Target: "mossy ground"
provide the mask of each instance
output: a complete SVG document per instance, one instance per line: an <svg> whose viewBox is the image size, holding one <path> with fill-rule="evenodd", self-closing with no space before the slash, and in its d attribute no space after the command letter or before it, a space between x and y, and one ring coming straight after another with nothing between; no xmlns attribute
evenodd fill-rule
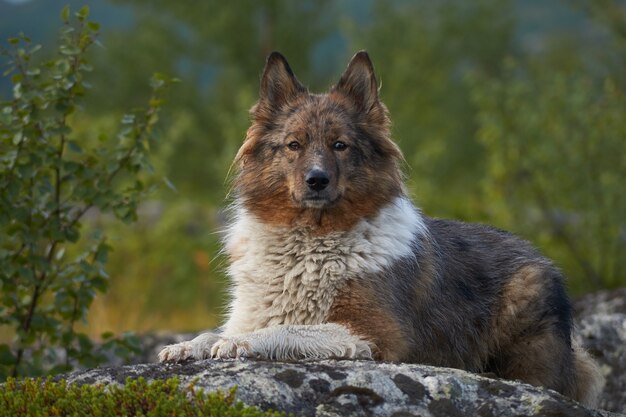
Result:
<svg viewBox="0 0 626 417"><path fill-rule="evenodd" d="M99 417L120 416L173 417L202 416L253 417L262 416L271 417L286 416L283 412L262 411L255 407L249 407L235 400L235 389L225 393L218 392L208 393L194 388L193 384L183 387L176 378L148 382L142 378L126 380L125 386L111 385L69 385L63 380L56 382L49 378L45 380L39 379L26 379L22 380L10 379L0 387L0 416L43 416L92 416Z"/></svg>

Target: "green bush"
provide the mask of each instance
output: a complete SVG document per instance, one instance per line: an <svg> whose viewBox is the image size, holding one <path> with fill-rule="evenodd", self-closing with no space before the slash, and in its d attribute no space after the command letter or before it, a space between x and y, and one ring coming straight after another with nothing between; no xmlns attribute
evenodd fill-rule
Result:
<svg viewBox="0 0 626 417"><path fill-rule="evenodd" d="M110 385L106 387L101 385L68 385L65 381L53 382L50 377L44 381L40 379L28 379L21 381L11 378L0 388L0 416L95 416L99 417L116 416L148 416L152 417L165 416L226 416L230 417L241 416L249 417L264 416L284 416L285 413L270 411L264 412L255 407L248 407L235 399L235 389L231 389L226 395L220 392L208 393L194 388L193 384L182 388L176 378L147 382L142 378L134 380L128 378L124 386Z"/></svg>
<svg viewBox="0 0 626 417"><path fill-rule="evenodd" d="M80 118L81 101L90 88L85 76L92 71L87 52L97 41L99 24L87 20L89 9L85 6L72 17L67 6L62 13L64 24L56 57L39 65L34 64L33 56L40 48L23 35L9 40L9 48L2 51L8 58L7 75L12 74L13 100L0 103L0 216L0 325L10 329L15 333L14 344L0 344L0 380L9 375L36 375L66 371L77 365L95 366L105 360L107 351L115 355L124 355L136 349L136 341L126 336L115 338L111 333L103 334L104 343L97 345L86 335L76 330L75 325L84 320L96 293L106 291L108 278L104 268L110 247L99 229L92 225L88 236L81 236L81 227L86 218L108 214L126 223L135 221L138 203L151 188L152 169L148 159L164 91L172 80L157 75L152 80L152 95L146 108L134 110L122 118L120 131L113 135L100 134L95 140L72 130L73 121Z"/></svg>

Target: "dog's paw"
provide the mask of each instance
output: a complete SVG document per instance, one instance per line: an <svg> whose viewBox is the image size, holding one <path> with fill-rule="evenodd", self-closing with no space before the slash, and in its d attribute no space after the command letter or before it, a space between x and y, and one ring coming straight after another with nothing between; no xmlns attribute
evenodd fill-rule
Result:
<svg viewBox="0 0 626 417"><path fill-rule="evenodd" d="M372 359L372 351L370 346L366 341L359 340L352 343L349 342L342 346L340 346L341 352L339 353L338 358L345 359L354 359L352 360L361 359Z"/></svg>
<svg viewBox="0 0 626 417"><path fill-rule="evenodd" d="M181 343L165 346L158 355L159 362L178 362L183 361L192 357L193 346L189 341Z"/></svg>
<svg viewBox="0 0 626 417"><path fill-rule="evenodd" d="M233 337L220 339L212 346L210 354L211 358L216 359L243 359L253 357L253 352L250 343L245 340Z"/></svg>
<svg viewBox="0 0 626 417"><path fill-rule="evenodd" d="M219 334L213 333L204 333L191 340L176 344L165 346L158 355L159 362L178 362L190 359L200 360L209 358L211 346L220 338Z"/></svg>

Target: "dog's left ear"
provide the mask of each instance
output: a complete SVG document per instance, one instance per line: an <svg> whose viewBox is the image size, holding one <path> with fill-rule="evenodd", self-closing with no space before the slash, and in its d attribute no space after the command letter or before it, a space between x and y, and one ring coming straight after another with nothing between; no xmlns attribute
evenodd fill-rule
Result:
<svg viewBox="0 0 626 417"><path fill-rule="evenodd" d="M340 79L334 90L342 92L353 100L361 110L368 111L378 102L378 98L377 83L373 65L366 51L360 51L354 55Z"/></svg>

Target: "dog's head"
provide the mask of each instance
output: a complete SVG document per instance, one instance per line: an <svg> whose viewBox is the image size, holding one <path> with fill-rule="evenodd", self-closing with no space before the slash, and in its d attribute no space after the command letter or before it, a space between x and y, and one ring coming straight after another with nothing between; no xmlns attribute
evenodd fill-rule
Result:
<svg viewBox="0 0 626 417"><path fill-rule="evenodd" d="M385 106L378 99L377 83L372 64L366 52L359 52L354 56L337 84L327 94L311 94L297 79L283 56L275 51L269 56L262 76L259 101L251 108L252 124L247 133L246 139L235 160L238 172L235 184L236 195L246 209L266 223L291 227L306 226L322 232L348 229L359 219L373 215L386 203L403 191L400 169L401 151L390 138L389 120Z"/></svg>

